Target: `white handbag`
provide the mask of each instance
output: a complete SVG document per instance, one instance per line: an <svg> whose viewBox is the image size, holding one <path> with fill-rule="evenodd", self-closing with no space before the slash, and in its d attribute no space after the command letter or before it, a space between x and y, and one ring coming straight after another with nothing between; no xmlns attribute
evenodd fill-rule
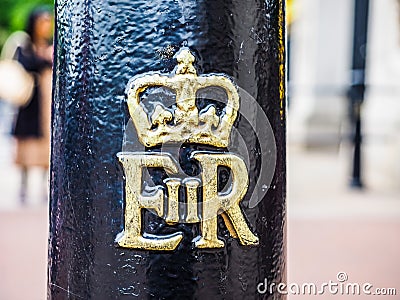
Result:
<svg viewBox="0 0 400 300"><path fill-rule="evenodd" d="M15 60L4 60L0 62L0 99L5 101L17 107L26 106L29 102L32 96L34 87L34 79L32 75L24 69L22 65Z"/></svg>
<svg viewBox="0 0 400 300"><path fill-rule="evenodd" d="M33 75L26 71L22 65L17 61L12 58L15 52L18 47L26 45L29 40L29 36L24 32L19 31L10 35L3 47L1 55L2 59L0 62L0 99L9 103L17 107L26 106L29 102L32 96L34 88L34 79Z"/></svg>

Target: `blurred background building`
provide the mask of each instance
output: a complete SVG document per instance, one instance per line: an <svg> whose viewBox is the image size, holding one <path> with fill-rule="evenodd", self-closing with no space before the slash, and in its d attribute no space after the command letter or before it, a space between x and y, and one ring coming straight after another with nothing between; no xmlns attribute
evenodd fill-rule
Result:
<svg viewBox="0 0 400 300"><path fill-rule="evenodd" d="M289 116L289 135L291 143L307 148L348 151L351 134L349 123L349 102L347 94L351 80L351 68L354 14L354 1L342 0L298 0L294 2L295 12L291 32L291 76L289 84L290 105ZM363 175L366 187L384 189L395 189L400 191L400 100L400 14L400 6L398 0L370 0L368 40L365 49L359 49L366 53L366 89L365 100L361 111L363 123L363 158ZM351 155L347 153L350 167Z"/></svg>

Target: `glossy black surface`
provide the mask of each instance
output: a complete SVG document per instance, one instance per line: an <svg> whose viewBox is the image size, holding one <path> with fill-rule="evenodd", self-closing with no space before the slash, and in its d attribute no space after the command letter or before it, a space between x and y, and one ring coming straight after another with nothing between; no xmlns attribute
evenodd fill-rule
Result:
<svg viewBox="0 0 400 300"><path fill-rule="evenodd" d="M281 299L281 295L259 295L256 285L267 278L268 282L283 282L285 275L285 241L284 237L286 185L285 152L285 107L279 87L284 88L283 55L279 35L284 34L282 4L280 0L256 1L210 1L166 0L160 1L56 0L56 46L54 72L53 134L52 148L48 294L51 299ZM260 239L260 246L252 248L241 246L229 234L220 219L219 234L226 242L226 248L206 250L193 249L191 240L197 233L198 225L180 224L171 227L186 233L176 252L168 253L130 250L116 247L114 241L116 236L123 228L123 173L115 155L121 150L129 115L125 101L125 89L129 79L135 75L150 71L170 72L176 63L171 57L182 46L189 47L197 56L196 67L199 73L226 73L241 87L254 97L266 113L274 131L277 148L277 161L274 178L264 199L254 209L244 208L250 226ZM257 151L260 147L251 125L240 116L235 125L242 134L249 149L253 149L249 167L251 189L260 170ZM146 212L146 232L157 231L162 220Z"/></svg>

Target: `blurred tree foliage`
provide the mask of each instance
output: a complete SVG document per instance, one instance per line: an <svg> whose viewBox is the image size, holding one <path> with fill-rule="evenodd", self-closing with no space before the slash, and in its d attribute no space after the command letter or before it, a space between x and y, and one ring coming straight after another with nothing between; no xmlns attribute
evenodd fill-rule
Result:
<svg viewBox="0 0 400 300"><path fill-rule="evenodd" d="M53 7L54 3L54 0L0 0L0 50L10 33L19 30L24 30L26 20L31 10L38 6L43 5L48 5Z"/></svg>

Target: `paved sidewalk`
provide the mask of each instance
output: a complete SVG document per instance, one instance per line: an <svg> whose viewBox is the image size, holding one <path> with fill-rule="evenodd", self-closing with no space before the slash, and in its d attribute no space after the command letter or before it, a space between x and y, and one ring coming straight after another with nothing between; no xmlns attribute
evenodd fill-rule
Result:
<svg viewBox="0 0 400 300"><path fill-rule="evenodd" d="M288 173L288 283L293 283L301 285L305 283L315 283L318 287L331 280L338 283L337 276L338 272L345 272L349 279L343 283L356 283L361 285L365 283L372 283L371 293L377 288L397 288L397 296L362 295L357 296L345 295L331 295L327 291L322 295L317 296L303 295L293 295L288 299L308 299L312 298L327 299L334 297L338 299L400 299L400 261L398 257L400 250L400 192L395 190L390 191L376 185L368 185L367 181L365 190L352 190L348 188L348 157L345 151L339 154L314 151L309 152L289 146Z"/></svg>
<svg viewBox="0 0 400 300"><path fill-rule="evenodd" d="M42 300L46 299L47 248L48 225L47 218L47 209L43 207L39 209L34 209L30 208L11 211L0 211L0 254L0 300Z"/></svg>
<svg viewBox="0 0 400 300"><path fill-rule="evenodd" d="M359 219L331 217L325 219L317 218L307 219L289 218L288 243L288 283L294 283L300 286L306 283L314 283L318 291L322 290L322 284L327 283L331 280L336 283L340 283L337 276L344 271L349 279L343 282L345 289L347 284L354 283L360 285L361 295L354 295L340 294L340 289L336 295L330 294L326 287L323 294L318 296L302 295L294 295L288 299L308 299L312 298L325 299L333 298L338 299L400 299L400 262L398 258L400 251L400 220L368 219ZM375 292L377 288L397 288L397 296L388 296L366 295L362 293L362 287L366 282L371 284L371 293Z"/></svg>

